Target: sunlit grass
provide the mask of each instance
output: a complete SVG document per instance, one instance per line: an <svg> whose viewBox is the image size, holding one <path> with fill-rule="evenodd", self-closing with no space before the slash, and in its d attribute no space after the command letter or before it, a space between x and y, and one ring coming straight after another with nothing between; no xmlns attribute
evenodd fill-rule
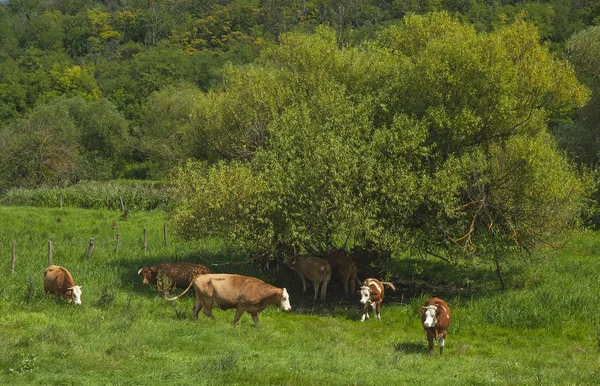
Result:
<svg viewBox="0 0 600 386"><path fill-rule="evenodd" d="M259 328L254 328L250 315L244 315L236 328L231 327L234 311L214 310L214 321L200 314L198 321L191 321L192 295L173 304L163 301L151 287L142 285L136 271L142 266L171 260L184 260L213 265L214 272L240 272L259 275L250 265L226 263L243 261L243 256L216 240L189 244L170 234L168 245L164 245L162 232L165 213L134 213L125 221L119 211L0 207L0 252L6 263L0 271L0 385L102 385L169 385L262 384L282 385L481 384L485 385L592 384L600 383L600 331L597 304L600 275L600 261L596 258L598 234L582 234L578 252L563 250L514 270L512 279L523 284L506 291L456 296L448 299L454 318L443 355L427 356L425 336L419 321L419 307L427 293L399 304L391 298L383 302L381 322L373 319L360 323L360 305L334 308L310 301L311 294L291 290L292 313L270 308L259 315ZM83 306L75 307L42 293L42 273L47 264L47 240L53 240L53 261L70 269L77 284L83 285ZM8 273L12 239L17 241L17 261L15 274ZM89 237L97 238L93 255L87 256ZM142 228L147 227L148 250L143 252ZM118 254L113 251L116 233L122 236Z"/></svg>

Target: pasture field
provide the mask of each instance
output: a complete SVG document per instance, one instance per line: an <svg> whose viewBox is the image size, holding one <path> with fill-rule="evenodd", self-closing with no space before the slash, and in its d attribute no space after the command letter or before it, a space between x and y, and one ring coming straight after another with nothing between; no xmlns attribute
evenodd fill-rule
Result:
<svg viewBox="0 0 600 386"><path fill-rule="evenodd" d="M58 209L0 206L0 385L405 385L600 385L600 233L582 232L573 237L573 249L556 251L523 264L518 264L506 275L511 289L501 292L488 276L475 271L451 276L448 266L440 270L438 261L409 260L405 266L420 265L420 281L434 275L451 280L434 293L414 291L401 302L398 292L383 301L381 322L371 319L361 323L358 299L343 300L339 287L329 290L327 303L312 302L312 288L304 295L296 275L293 283L280 283L245 263L242 254L222 241L185 242L170 234L167 245L163 241L163 224L167 218L165 212L131 212L125 220L119 211L72 209ZM186 296L176 303L166 303L151 287L142 285L137 273L139 268L165 261L189 261L211 265L214 272L236 272L256 276L290 290L292 312L269 309L259 315L259 327L254 329L250 315L244 315L236 328L231 327L234 311L214 311L215 321L201 314L198 321L190 320L193 296ZM443 357L427 355L425 334L420 324L419 307L430 294L445 297L454 314ZM52 262L70 269L76 283L83 286L82 307L72 306L43 294L43 272L48 263L48 240L52 241ZM16 242L16 272L10 273L12 240ZM89 238L95 237L94 252L88 257ZM147 228L147 252L143 251L142 234ZM120 235L119 252L115 253L116 234ZM466 276L473 289L464 290Z"/></svg>

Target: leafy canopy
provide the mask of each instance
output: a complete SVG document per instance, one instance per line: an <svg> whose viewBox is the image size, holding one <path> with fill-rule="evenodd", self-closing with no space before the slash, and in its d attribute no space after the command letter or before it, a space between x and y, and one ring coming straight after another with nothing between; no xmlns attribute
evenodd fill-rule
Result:
<svg viewBox="0 0 600 386"><path fill-rule="evenodd" d="M279 45L264 50L258 64L248 67L229 67L222 87L197 100L195 112L198 123L190 130L207 139L215 152L226 155L230 162L181 168L174 176L175 192L185 202L172 217L179 231L190 238L217 234L234 238L251 250L276 251L285 247L318 252L347 240L385 252L418 251L449 259L482 255L498 258L508 252L536 247L573 223L586 187L548 134L547 119L566 114L587 102L588 94L567 63L554 57L540 44L536 29L521 20L491 33L479 33L442 12L423 16L407 16L402 24L388 27L374 40L353 48L339 48L335 31L320 26L314 34L284 34ZM193 200L204 204L191 206Z"/></svg>

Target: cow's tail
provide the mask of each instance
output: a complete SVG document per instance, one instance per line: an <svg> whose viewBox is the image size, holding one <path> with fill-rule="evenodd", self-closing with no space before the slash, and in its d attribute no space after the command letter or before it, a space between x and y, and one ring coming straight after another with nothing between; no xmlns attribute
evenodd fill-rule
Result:
<svg viewBox="0 0 600 386"><path fill-rule="evenodd" d="M190 283L186 289L180 294L174 297L170 298L165 298L165 300L170 302L178 299L185 294L186 294L193 284L195 278L191 280Z"/></svg>
<svg viewBox="0 0 600 386"><path fill-rule="evenodd" d="M395 291L396 289L394 285L390 282L382 282L382 284L386 285L391 288Z"/></svg>

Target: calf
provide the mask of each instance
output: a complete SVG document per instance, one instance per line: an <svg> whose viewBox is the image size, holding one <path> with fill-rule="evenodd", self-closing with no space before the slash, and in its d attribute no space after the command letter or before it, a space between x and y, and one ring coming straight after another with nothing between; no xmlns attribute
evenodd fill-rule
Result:
<svg viewBox="0 0 600 386"><path fill-rule="evenodd" d="M363 283L363 285L360 290L361 298L360 303L364 305L363 314L361 322L369 318L368 311L369 313L369 306L372 307L376 319L381 319L380 313L380 309L384 296L384 284L395 290L395 288L393 284L389 282L380 282L379 280L372 278L368 278Z"/></svg>
<svg viewBox="0 0 600 386"><path fill-rule="evenodd" d="M172 289L177 288L184 289L188 287L196 275L212 273L210 268L203 265L186 262L168 262L149 267L144 267L138 271L138 275L142 276L142 280L143 284L147 284L156 285L157 291L160 293L168 294Z"/></svg>
<svg viewBox="0 0 600 386"><path fill-rule="evenodd" d="M168 301L176 300L185 294L193 284L197 301L193 311L194 320L198 318L199 311L204 307L204 313L213 320L212 307L217 306L224 310L236 308L236 311L232 325L235 326L244 312L251 314L256 328L258 324L258 313L268 307L280 307L287 311L291 309L288 292L285 288L277 288L256 278L233 274L205 274L196 277L189 285L187 289L178 296L166 299Z"/></svg>
<svg viewBox="0 0 600 386"><path fill-rule="evenodd" d="M44 291L47 293L51 293L58 297L63 297L68 298L69 303L74 303L77 305L81 305L81 290L82 286L76 286L69 271L62 267L54 265L50 265L44 272Z"/></svg>
<svg viewBox="0 0 600 386"><path fill-rule="evenodd" d="M436 297L434 297L427 300L424 306L420 308L422 324L427 334L429 349L429 355L433 355L434 345L434 340L438 340L439 342L440 355L442 355L447 331L451 321L450 309L447 305L445 301Z"/></svg>
<svg viewBox="0 0 600 386"><path fill-rule="evenodd" d="M331 267L327 260L308 255L300 255L295 257L286 256L284 263L292 270L297 271L303 284L303 291L307 292L307 286L306 279L312 281L314 289L314 300L316 300L319 291L319 287L321 284L320 300L324 301L326 296L327 286L331 277Z"/></svg>
<svg viewBox="0 0 600 386"><path fill-rule="evenodd" d="M361 287L361 283L357 277L357 269L356 264L350 255L343 249L339 249L330 253L325 259L329 262L333 273L336 273L343 285L346 296L350 288L351 293L354 293L356 282Z"/></svg>

